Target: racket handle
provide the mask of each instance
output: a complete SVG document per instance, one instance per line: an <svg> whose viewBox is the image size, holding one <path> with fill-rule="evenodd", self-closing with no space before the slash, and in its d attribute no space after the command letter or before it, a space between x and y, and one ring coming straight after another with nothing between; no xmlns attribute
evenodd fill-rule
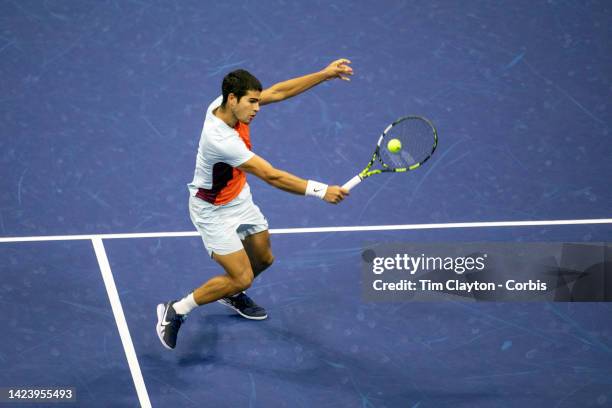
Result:
<svg viewBox="0 0 612 408"><path fill-rule="evenodd" d="M351 179L342 186L342 188L349 190L349 191L358 184L362 181L362 179L360 175L357 175Z"/></svg>

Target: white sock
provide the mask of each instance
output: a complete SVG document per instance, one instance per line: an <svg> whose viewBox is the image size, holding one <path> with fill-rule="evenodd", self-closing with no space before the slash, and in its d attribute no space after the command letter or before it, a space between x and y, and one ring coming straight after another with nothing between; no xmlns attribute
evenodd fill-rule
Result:
<svg viewBox="0 0 612 408"><path fill-rule="evenodd" d="M195 301L192 293L189 294L179 301L173 304L173 308L175 309L176 313L182 315L186 315L194 309L199 306Z"/></svg>

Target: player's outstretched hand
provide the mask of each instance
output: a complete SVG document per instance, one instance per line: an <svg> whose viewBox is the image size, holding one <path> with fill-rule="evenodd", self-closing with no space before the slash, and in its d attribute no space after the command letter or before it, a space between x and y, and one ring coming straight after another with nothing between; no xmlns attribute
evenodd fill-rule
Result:
<svg viewBox="0 0 612 408"><path fill-rule="evenodd" d="M350 81L349 75L353 75L353 69L348 65L352 62L347 59L338 59L329 64L323 71L324 71L327 77L327 80L338 78L346 81Z"/></svg>
<svg viewBox="0 0 612 408"><path fill-rule="evenodd" d="M333 204L337 204L341 202L345 197L349 195L349 191L337 185L332 186L328 186L324 199L327 202Z"/></svg>

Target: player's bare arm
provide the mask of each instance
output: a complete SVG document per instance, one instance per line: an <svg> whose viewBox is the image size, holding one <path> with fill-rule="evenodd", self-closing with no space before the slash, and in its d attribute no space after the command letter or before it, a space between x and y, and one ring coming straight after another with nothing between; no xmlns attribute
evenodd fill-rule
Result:
<svg viewBox="0 0 612 408"><path fill-rule="evenodd" d="M264 105L284 100L297 95L327 80L338 79L350 81L350 76L353 75L353 70L350 66L351 61L343 58L334 61L320 71L296 78L277 83L262 91L260 105Z"/></svg>
<svg viewBox="0 0 612 408"><path fill-rule="evenodd" d="M239 166L240 169L257 177L269 184L275 187L288 192L301 195L307 195L309 187L309 181L296 176L292 174L274 167L267 161L258 155L254 155L251 159ZM315 185L310 187L316 195L318 188L326 188L325 195L321 198L327 202L337 204L343 200L350 192L336 185L332 186L321 185L321 187Z"/></svg>

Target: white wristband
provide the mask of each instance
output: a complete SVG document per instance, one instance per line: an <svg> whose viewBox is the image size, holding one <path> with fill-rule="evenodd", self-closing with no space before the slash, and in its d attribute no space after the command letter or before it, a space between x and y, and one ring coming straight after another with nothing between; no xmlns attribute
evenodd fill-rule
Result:
<svg viewBox="0 0 612 408"><path fill-rule="evenodd" d="M306 196L310 196L317 197L321 199L323 199L326 193L328 186L326 184L318 182L312 180L308 180L308 181L305 193Z"/></svg>

